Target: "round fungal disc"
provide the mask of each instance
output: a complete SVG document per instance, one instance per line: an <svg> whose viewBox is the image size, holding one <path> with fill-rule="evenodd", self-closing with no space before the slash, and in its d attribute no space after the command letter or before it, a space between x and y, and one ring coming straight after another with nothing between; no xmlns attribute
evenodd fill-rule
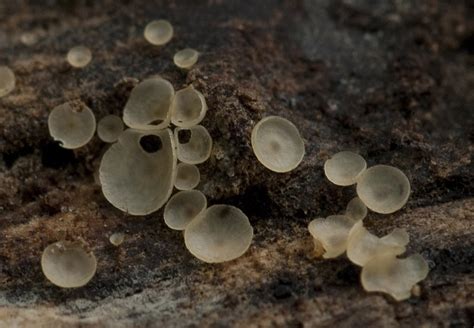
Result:
<svg viewBox="0 0 474 328"><path fill-rule="evenodd" d="M270 116L259 121L253 129L251 137L252 148L257 158L264 166L273 171L281 173L288 172L296 168L302 160L305 152L304 143L295 125L289 121L281 117L275 116Z"/></svg>
<svg viewBox="0 0 474 328"><path fill-rule="evenodd" d="M250 245L253 237L253 229L246 215L239 209L235 207L227 205L213 205L207 209L204 213L193 220L186 227L184 236L187 249L197 258L205 262L212 263L216 263L228 261L238 258L246 252Z"/></svg>
<svg viewBox="0 0 474 328"><path fill-rule="evenodd" d="M144 31L144 36L146 40L150 43L154 45L163 45L169 42L173 36L173 28L170 22L166 20L156 20L147 24Z"/></svg>
<svg viewBox="0 0 474 328"><path fill-rule="evenodd" d="M0 97L3 97L7 95L14 90L16 82L16 80L14 72L8 67L4 66L0 66Z"/></svg>
<svg viewBox="0 0 474 328"><path fill-rule="evenodd" d="M176 189L181 190L190 190L195 188L199 184L200 180L200 174L199 170L195 165L183 163L179 163L177 166L177 172L176 176L175 185Z"/></svg>
<svg viewBox="0 0 474 328"><path fill-rule="evenodd" d="M362 220L366 217L368 212L367 208L363 202L361 201L359 197L354 197L348 204L346 208L346 212L345 215L356 221Z"/></svg>
<svg viewBox="0 0 474 328"><path fill-rule="evenodd" d="M123 233L117 232L119 233L113 233L109 238L110 243L114 245L114 246L118 246L122 244L125 238L125 234Z"/></svg>
<svg viewBox="0 0 474 328"><path fill-rule="evenodd" d="M429 270L428 264L420 254L415 254L405 259L399 259L392 255L385 255L372 258L362 269L361 280L363 288L368 291L377 291L389 294L398 301L404 300L410 297L413 286L427 277Z"/></svg>
<svg viewBox="0 0 474 328"><path fill-rule="evenodd" d="M328 160L324 163L324 171L327 178L333 183L340 186L348 186L356 183L357 180L360 176L366 169L367 165L365 159L359 155L355 153L347 151L343 151L338 153L334 155Z"/></svg>
<svg viewBox="0 0 474 328"><path fill-rule="evenodd" d="M180 127L187 128L194 126L200 123L205 116L207 109L207 105L204 96L192 86L187 87L176 92L175 96L172 103L171 116L171 122L175 125Z"/></svg>
<svg viewBox="0 0 474 328"><path fill-rule="evenodd" d="M187 129L177 127L174 132L177 145L177 156L180 161L189 164L199 164L205 162L210 156L212 149L212 139L206 128L200 125L196 125Z"/></svg>
<svg viewBox="0 0 474 328"><path fill-rule="evenodd" d="M123 116L123 120L126 125L132 128L144 130L150 130L161 129L167 127L170 121L170 108L172 100L174 96L174 90L172 84L168 81L159 77L155 77L143 81L136 86L132 91L124 109Z"/></svg>
<svg viewBox="0 0 474 328"><path fill-rule="evenodd" d="M359 197L369 209L377 213L386 214L392 213L402 208L406 203L410 194L410 182L404 173L400 170L394 167L385 165L376 165L366 170L361 176L358 181L356 190Z"/></svg>
<svg viewBox="0 0 474 328"><path fill-rule="evenodd" d="M195 50L190 48L186 48L184 49L179 51L174 55L173 60L176 66L180 68L188 69L192 67L197 61L199 56L199 53Z"/></svg>
<svg viewBox="0 0 474 328"><path fill-rule="evenodd" d="M96 270L97 262L93 253L88 252L78 243L64 241L60 241L47 246L43 252L41 260L41 266L44 274L49 281L58 286L64 288L72 288L84 286L90 281L95 274Z"/></svg>
<svg viewBox="0 0 474 328"><path fill-rule="evenodd" d="M363 226L362 221L358 221L350 231L347 241L347 256L355 265L363 266L374 257L385 255L399 255L405 252L409 239L407 232L403 229L396 228L389 234L381 238L378 237L372 234Z"/></svg>
<svg viewBox="0 0 474 328"><path fill-rule="evenodd" d="M172 192L176 171L176 156L174 142L170 129L150 131L144 131L129 129L123 132L119 138L105 153L101 161L99 173L103 194L110 203L119 209L133 215L147 215L159 209L165 204Z"/></svg>
<svg viewBox="0 0 474 328"><path fill-rule="evenodd" d="M308 229L313 238L320 242L325 250L323 257L326 258L334 258L342 254L346 251L347 243L347 238L351 229L355 222L347 216L339 215L332 215L325 219L321 218L316 219L310 222Z"/></svg>
<svg viewBox="0 0 474 328"><path fill-rule="evenodd" d="M48 120L48 124L49 132L53 139L60 142L61 146L68 149L75 149L83 146L91 140L94 134L96 127L96 122L95 117L91 109L81 102L67 102L54 108L49 115Z"/></svg>
<svg viewBox="0 0 474 328"><path fill-rule="evenodd" d="M105 142L110 143L117 141L124 128L124 125L120 117L113 115L109 115L102 118L98 123L97 129L97 133L100 139Z"/></svg>
<svg viewBox="0 0 474 328"><path fill-rule="evenodd" d="M92 59L92 54L89 48L88 48L84 46L77 46L70 49L67 54L67 60L70 65L77 68L81 68L87 66L90 62Z"/></svg>
<svg viewBox="0 0 474 328"><path fill-rule="evenodd" d="M164 208L164 220L167 226L175 230L184 230L192 220L200 215L206 210L207 202L205 195L201 192L197 190L189 190L187 191L181 191L172 196Z"/></svg>

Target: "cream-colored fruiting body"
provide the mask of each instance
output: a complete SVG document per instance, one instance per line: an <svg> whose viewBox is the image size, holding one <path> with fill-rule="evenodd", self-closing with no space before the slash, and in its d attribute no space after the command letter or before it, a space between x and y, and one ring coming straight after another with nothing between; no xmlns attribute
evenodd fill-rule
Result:
<svg viewBox="0 0 474 328"><path fill-rule="evenodd" d="M164 220L167 226L175 230L184 230L191 221L200 215L206 210L207 202L205 195L201 192L197 190L189 190L187 191L181 191L172 196L164 208Z"/></svg>
<svg viewBox="0 0 474 328"><path fill-rule="evenodd" d="M333 215L326 218L327 219L319 218L314 220L309 223L308 230L313 237L320 242L325 250L323 257L326 258L333 258L342 254L346 251L348 234L355 222L347 216L341 215Z"/></svg>
<svg viewBox="0 0 474 328"><path fill-rule="evenodd" d="M81 102L68 102L55 107L50 113L48 119L48 124L49 132L53 139L60 142L63 148L74 149L81 147L88 143L93 137L96 127L96 122L95 117L91 109Z"/></svg>
<svg viewBox="0 0 474 328"><path fill-rule="evenodd" d="M204 96L191 85L176 92L171 105L171 121L174 125L185 128L189 128L200 123L205 116L208 107L207 106Z"/></svg>
<svg viewBox="0 0 474 328"><path fill-rule="evenodd" d="M144 30L144 36L146 40L150 43L154 45L163 45L169 42L173 36L173 28L170 22L166 20L161 19L157 20L151 22L147 24Z"/></svg>
<svg viewBox="0 0 474 328"><path fill-rule="evenodd" d="M123 132L116 143L111 146L105 153L100 163L100 179L103 193L107 200L113 205L123 211L135 215L145 215L156 211L165 204L172 192L176 171L176 155L174 141L172 133L169 129L144 131L129 129ZM146 151L141 144L142 139L151 136L158 137L162 148L153 152Z"/></svg>
<svg viewBox="0 0 474 328"><path fill-rule="evenodd" d="M362 269L361 278L362 285L366 291L376 291L388 293L398 301L404 300L409 298L411 294L411 290L415 284L426 278L429 271L428 264L421 255L417 254L411 256L405 259L399 259L392 255L388 254L372 258Z"/></svg>
<svg viewBox="0 0 474 328"><path fill-rule="evenodd" d="M59 241L46 247L42 255L41 262L41 266L44 274L49 281L58 286L64 288L74 288L86 285L92 278L95 275L97 264L96 258L92 252L88 253L80 243L75 242Z"/></svg>
<svg viewBox="0 0 474 328"><path fill-rule="evenodd" d="M113 233L109 238L110 243L114 245L115 246L120 246L123 242L125 238L125 234L120 232L116 232L118 233Z"/></svg>
<svg viewBox="0 0 474 328"><path fill-rule="evenodd" d="M124 125L121 118L115 115L107 115L101 119L98 123L97 130L98 137L103 141L109 143L115 142L123 131L124 129Z"/></svg>
<svg viewBox="0 0 474 328"><path fill-rule="evenodd" d="M197 62L199 55L198 51L195 50L190 48L185 48L175 53L173 60L176 66L181 68L188 69L194 65Z"/></svg>
<svg viewBox="0 0 474 328"><path fill-rule="evenodd" d="M302 160L305 152L304 143L295 125L289 121L279 116L270 116L264 118L256 124L252 131L251 140L253 150L258 160L266 167L272 171L282 173L290 171L296 168Z"/></svg>
<svg viewBox="0 0 474 328"><path fill-rule="evenodd" d="M14 72L8 67L6 66L0 66L0 97L3 97L7 95L14 90L16 84L16 80Z"/></svg>
<svg viewBox="0 0 474 328"><path fill-rule="evenodd" d="M77 46L70 49L67 54L67 60L70 65L77 68L81 68L87 66L90 62L92 59L92 53L89 48L88 48L84 46Z"/></svg>
<svg viewBox="0 0 474 328"><path fill-rule="evenodd" d="M183 128L177 127L174 132L177 146L177 156L179 160L185 163L190 164L199 164L205 162L210 156L212 149L212 139L209 133L206 128L200 125L196 125L189 128ZM189 140L180 140L180 133L184 133L189 130L190 136Z"/></svg>
<svg viewBox="0 0 474 328"><path fill-rule="evenodd" d="M345 215L356 221L362 220L366 217L368 212L367 208L363 202L361 201L359 197L355 197L347 204Z"/></svg>
<svg viewBox="0 0 474 328"><path fill-rule="evenodd" d="M164 128L168 126L170 121L170 108L172 100L174 96L174 88L170 82L160 77L154 77L145 80L138 84L132 91L124 109L123 116L123 122L129 127L144 130L152 130Z"/></svg>
<svg viewBox="0 0 474 328"><path fill-rule="evenodd" d="M357 265L362 266L366 265L372 258L384 255L391 255L395 256L404 253L407 245L409 241L409 237L407 233L404 229L395 228L391 233L381 238L378 237L370 233L363 225L362 221L358 221L351 229L347 239L347 255L350 260Z"/></svg>
<svg viewBox="0 0 474 328"><path fill-rule="evenodd" d="M239 209L235 207L227 205L213 205L207 209L204 213L193 220L186 227L184 236L187 249L197 258L205 262L212 263L216 263L228 261L238 258L246 252L250 245L253 237L253 229L246 215Z"/></svg>
<svg viewBox="0 0 474 328"><path fill-rule="evenodd" d="M385 165L376 165L366 170L359 178L356 189L359 197L369 209L375 212L385 214L393 213L403 207L406 203L410 194L410 182L404 173L400 170L394 167Z"/></svg>
<svg viewBox="0 0 474 328"><path fill-rule="evenodd" d="M175 183L175 188L179 190L190 190L195 188L199 184L200 180L200 173L198 167L192 164L180 163L177 166L177 171Z"/></svg>
<svg viewBox="0 0 474 328"><path fill-rule="evenodd" d="M366 169L367 165L365 159L359 155L355 153L347 151L343 151L338 153L337 153L325 162L324 167L324 171L327 178L333 183L340 186L348 186L356 183L357 180Z"/></svg>
<svg viewBox="0 0 474 328"><path fill-rule="evenodd" d="M31 32L25 32L20 35L20 40L24 45L28 46L31 46L37 43L38 41L38 37L35 33Z"/></svg>

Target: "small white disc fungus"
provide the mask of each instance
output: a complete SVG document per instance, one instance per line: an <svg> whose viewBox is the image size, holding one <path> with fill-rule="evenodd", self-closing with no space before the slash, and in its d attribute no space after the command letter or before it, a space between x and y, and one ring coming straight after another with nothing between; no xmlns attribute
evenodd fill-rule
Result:
<svg viewBox="0 0 474 328"><path fill-rule="evenodd" d="M385 255L399 255L405 252L409 239L407 232L403 229L396 228L389 234L381 238L378 237L372 234L363 226L362 221L358 221L350 231L347 241L347 256L355 265L363 266L374 257Z"/></svg>
<svg viewBox="0 0 474 328"><path fill-rule="evenodd" d="M194 65L197 62L199 55L198 51L195 50L190 48L186 48L184 49L179 51L174 55L173 60L176 66L180 68L188 69Z"/></svg>
<svg viewBox="0 0 474 328"><path fill-rule="evenodd" d="M136 86L132 91L124 109L123 116L123 120L126 125L132 128L144 130L153 130L167 127L170 121L170 106L175 93L172 84L168 81L158 77L154 77L143 81Z"/></svg>
<svg viewBox="0 0 474 328"><path fill-rule="evenodd" d="M305 152L304 143L295 125L289 121L281 117L275 116L270 116L263 119L256 124L252 131L251 140L253 150L258 160L266 167L272 171L282 173L290 171L296 168L302 160Z"/></svg>
<svg viewBox="0 0 474 328"><path fill-rule="evenodd" d="M410 184L408 179L402 171L394 167L385 165L376 165L366 170L359 179L357 185L357 193L359 197L369 209L375 212L385 214L393 213L403 207L406 203L410 194Z"/></svg>
<svg viewBox="0 0 474 328"><path fill-rule="evenodd" d="M67 54L67 60L70 65L77 68L81 68L87 66L90 62L92 59L92 54L89 48L88 48L84 46L77 46L70 49Z"/></svg>
<svg viewBox="0 0 474 328"><path fill-rule="evenodd" d="M118 233L113 233L109 238L110 243L114 245L114 246L118 246L122 244L125 238L125 234L120 232L116 232Z"/></svg>
<svg viewBox="0 0 474 328"><path fill-rule="evenodd" d="M74 149L81 147L88 143L93 137L96 127L96 122L95 117L91 109L81 102L67 102L54 108L49 115L48 120L48 126L50 134L53 138L55 140L60 142L63 148Z"/></svg>
<svg viewBox="0 0 474 328"><path fill-rule="evenodd" d="M150 131L143 131L128 129L123 132L116 143L111 146L105 153L102 159L99 171L102 190L107 200L113 205L123 211L135 215L146 215L159 209L165 204L172 192L176 171L176 156L173 136L169 129Z"/></svg>
<svg viewBox="0 0 474 328"><path fill-rule="evenodd" d="M199 170L195 165L183 163L179 163L177 166L177 172L176 176L175 185L176 189L181 190L190 190L195 188L199 184L200 180L200 174Z"/></svg>
<svg viewBox="0 0 474 328"><path fill-rule="evenodd" d="M195 218L202 214L206 210L207 202L205 195L201 192L197 190L189 190L187 191L181 191L172 196L169 200L164 209L164 220L167 226L175 230L184 230L189 223Z"/></svg>
<svg viewBox="0 0 474 328"><path fill-rule="evenodd" d="M14 90L16 82L15 74L14 73L9 67L5 66L0 66L0 97L3 97L7 95Z"/></svg>
<svg viewBox="0 0 474 328"><path fill-rule="evenodd" d="M124 128L124 125L121 118L115 115L107 115L101 119L98 123L97 129L97 133L100 139L105 142L110 143L117 141Z"/></svg>
<svg viewBox="0 0 474 328"><path fill-rule="evenodd" d="M427 263L422 256L417 253L405 259L399 259L392 255L385 255L372 258L362 269L361 278L362 285L366 291L376 291L388 293L398 301L404 300L410 297L413 286L427 277L429 270Z"/></svg>
<svg viewBox="0 0 474 328"><path fill-rule="evenodd" d="M189 164L198 164L202 163L208 159L212 150L212 139L206 128L200 125L196 125L187 129L177 127L174 132L177 146L177 156L180 161ZM185 138L187 133L189 138Z"/></svg>
<svg viewBox="0 0 474 328"><path fill-rule="evenodd" d="M333 215L326 218L327 219L319 218L314 220L309 223L308 229L311 235L322 244L323 248L325 249L324 258L334 258L342 254L346 251L347 243L347 238L351 229L355 222L347 216L339 215Z"/></svg>
<svg viewBox="0 0 474 328"><path fill-rule="evenodd" d="M49 281L58 286L64 288L72 288L84 286L90 281L95 274L96 270L97 262L93 252L89 253L84 249L80 243L75 242L59 241L48 246L44 249L41 260L41 266L44 274Z"/></svg>
<svg viewBox="0 0 474 328"><path fill-rule="evenodd" d="M344 214L356 221L363 220L367 215L368 210L364 203L361 201L359 197L354 197L348 204L346 208L346 213Z"/></svg>
<svg viewBox="0 0 474 328"><path fill-rule="evenodd" d="M355 153L347 151L343 151L335 154L329 159L325 162L324 167L324 171L327 178L333 183L340 186L348 186L356 183L357 180L366 169L367 165L365 159L359 155Z"/></svg>
<svg viewBox="0 0 474 328"><path fill-rule="evenodd" d="M176 93L171 106L171 122L175 125L180 127L187 128L194 126L200 123L205 116L207 109L207 105L204 96L191 85L176 92Z"/></svg>
<svg viewBox="0 0 474 328"><path fill-rule="evenodd" d="M253 237L253 229L246 215L239 209L233 206L225 205L213 205L207 209L204 213L190 222L186 228L184 236L187 249L197 258L205 262L212 263L216 263L228 261L238 258L246 252L250 245Z"/></svg>
<svg viewBox="0 0 474 328"><path fill-rule="evenodd" d="M166 20L160 19L162 20L156 20L151 22L146 25L144 32L144 36L146 40L150 43L154 45L163 45L169 42L173 36L173 28L170 22Z"/></svg>

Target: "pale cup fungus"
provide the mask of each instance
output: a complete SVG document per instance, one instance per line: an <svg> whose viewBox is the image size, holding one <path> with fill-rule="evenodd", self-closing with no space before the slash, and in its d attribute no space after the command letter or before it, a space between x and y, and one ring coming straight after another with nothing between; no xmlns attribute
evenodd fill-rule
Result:
<svg viewBox="0 0 474 328"><path fill-rule="evenodd" d="M195 188L199 184L200 180L200 174L199 169L195 165L183 163L179 163L177 166L177 170L175 184L175 188L179 190L190 190Z"/></svg>
<svg viewBox="0 0 474 328"><path fill-rule="evenodd" d="M5 66L0 66L0 97L3 97L7 95L14 90L16 82L15 74L14 73L9 67Z"/></svg>
<svg viewBox="0 0 474 328"><path fill-rule="evenodd" d="M181 191L172 196L169 200L164 209L164 221L169 228L176 230L184 230L191 221L200 215L206 210L207 202L205 195L201 192L197 190L190 190L186 191Z"/></svg>
<svg viewBox="0 0 474 328"><path fill-rule="evenodd" d="M96 258L92 252L87 252L81 244L77 242L60 241L47 246L42 254L41 263L42 270L47 279L54 284L63 288L74 288L86 285L92 278L95 275L97 264Z"/></svg>
<svg viewBox="0 0 474 328"><path fill-rule="evenodd" d="M174 125L185 128L189 128L200 123L205 116L207 109L207 105L204 96L191 85L176 92L171 107L171 121Z"/></svg>
<svg viewBox="0 0 474 328"><path fill-rule="evenodd" d="M204 262L215 263L230 261L239 257L245 253L250 246L253 236L253 229L246 215L239 209L233 206L225 205L214 205L210 207L201 215L192 220L186 227L184 236L187 249L196 257Z"/></svg>
<svg viewBox="0 0 474 328"><path fill-rule="evenodd" d="M173 60L176 66L180 68L187 69L191 68L197 61L199 56L199 52L195 50L190 48L186 48L184 49L179 51L174 55Z"/></svg>
<svg viewBox="0 0 474 328"><path fill-rule="evenodd" d="M70 49L67 54L67 60L70 65L76 68L82 68L88 65L92 59L92 54L89 48L88 48L84 46L77 46Z"/></svg>
<svg viewBox="0 0 474 328"><path fill-rule="evenodd" d="M347 243L347 238L351 229L355 222L355 221L346 216L340 215L332 215L325 219L321 218L316 219L310 222L308 226L308 229L313 238L320 242L326 252L323 255L324 258L334 258L342 254L346 251Z"/></svg>
<svg viewBox="0 0 474 328"><path fill-rule="evenodd" d="M301 137L298 130L294 124L284 118L276 116L270 116L263 119L256 124L252 131L251 140L253 150L257 158L264 166L273 171L281 173L288 172L296 168L302 160L305 152L303 139Z"/></svg>
<svg viewBox="0 0 474 328"><path fill-rule="evenodd" d="M178 127L174 130L174 134L177 146L177 156L180 161L189 164L199 164L205 162L210 156L212 149L212 139L206 128L200 125L197 125L186 129ZM188 138L185 138L187 133Z"/></svg>
<svg viewBox="0 0 474 328"><path fill-rule="evenodd" d="M115 115L107 115L101 119L98 123L97 128L97 133L99 138L103 141L109 143L115 142L123 131L124 129L124 125L121 118Z"/></svg>
<svg viewBox="0 0 474 328"><path fill-rule="evenodd" d="M110 243L114 245L115 246L120 246L123 242L125 238L125 234L120 232L116 232L118 233L113 233L109 238Z"/></svg>
<svg viewBox="0 0 474 328"><path fill-rule="evenodd" d="M93 137L96 127L96 122L95 117L91 109L81 102L68 102L55 107L50 113L48 119L48 124L49 132L53 139L60 142L60 144L63 148L74 149L81 147L88 143Z"/></svg>
<svg viewBox="0 0 474 328"><path fill-rule="evenodd" d="M363 202L361 201L359 197L355 197L347 204L345 215L349 216L351 218L356 221L361 220L362 220L366 217L368 212L367 208Z"/></svg>
<svg viewBox="0 0 474 328"><path fill-rule="evenodd" d="M340 186L348 186L356 183L361 174L365 171L367 166L366 162L363 157L355 153L347 151L343 151L335 154L329 159L325 162L324 167L324 171L327 178L333 183Z"/></svg>
<svg viewBox="0 0 474 328"><path fill-rule="evenodd" d="M157 46L163 45L169 42L173 36L173 28L170 22L166 20L161 19L157 20L151 22L147 24L144 30L144 36L146 40L150 43L154 45L159 45Z"/></svg>

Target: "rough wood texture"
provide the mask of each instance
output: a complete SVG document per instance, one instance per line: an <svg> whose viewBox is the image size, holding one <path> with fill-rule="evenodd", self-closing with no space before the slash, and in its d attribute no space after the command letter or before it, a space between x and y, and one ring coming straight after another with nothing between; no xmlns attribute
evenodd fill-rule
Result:
<svg viewBox="0 0 474 328"><path fill-rule="evenodd" d="M176 2L132 1L0 1L0 64L8 64L17 74L17 89L0 103L0 326L75 327L249 326L364 327L471 327L474 315L474 175L472 166L474 89L473 56L473 7L466 1L368 1L293 0L281 1L180 1ZM107 203L93 179L104 144L96 138L85 147L74 152L61 149L51 142L46 126L48 112L63 101L80 98L92 108L98 119L110 113L120 114L131 88L138 80L159 73L180 88L191 82L206 96L210 110L204 122L216 142L210 161L201 166L202 189L213 203L229 203L241 207L249 216L257 235L248 253L237 261L213 266L201 263L185 250L181 233L167 229L160 212L144 217L129 217ZM406 208L390 216L369 214L366 223L370 230L380 235L396 227L406 228L411 236L408 253L419 252L428 259L432 271L421 285L421 296L399 303L380 293L365 293L359 283L359 269L344 258L327 261L311 259L311 242L306 227L311 219L341 212L354 194L354 188L340 188L330 184L323 176L322 164L333 152L352 149L361 153L370 164L383 163L400 167L412 181L413 193ZM274 113L291 119L300 129L306 141L307 155L299 168L288 174L274 174L259 165L252 153L249 139L252 126L263 116ZM40 254L47 244L66 237L81 237L93 248L100 262L96 277L85 288L61 291L45 280L39 267ZM162 49L148 45L141 35L144 25L154 18L167 18L175 25L175 39ZM187 74L172 65L173 52L189 45L203 53L197 65ZM65 61L66 50L81 43L93 50L93 62L84 69L71 69ZM124 244L117 249L108 242L108 236L119 229L127 233ZM18 41L23 31L31 31L38 36L38 43L28 47Z"/></svg>

